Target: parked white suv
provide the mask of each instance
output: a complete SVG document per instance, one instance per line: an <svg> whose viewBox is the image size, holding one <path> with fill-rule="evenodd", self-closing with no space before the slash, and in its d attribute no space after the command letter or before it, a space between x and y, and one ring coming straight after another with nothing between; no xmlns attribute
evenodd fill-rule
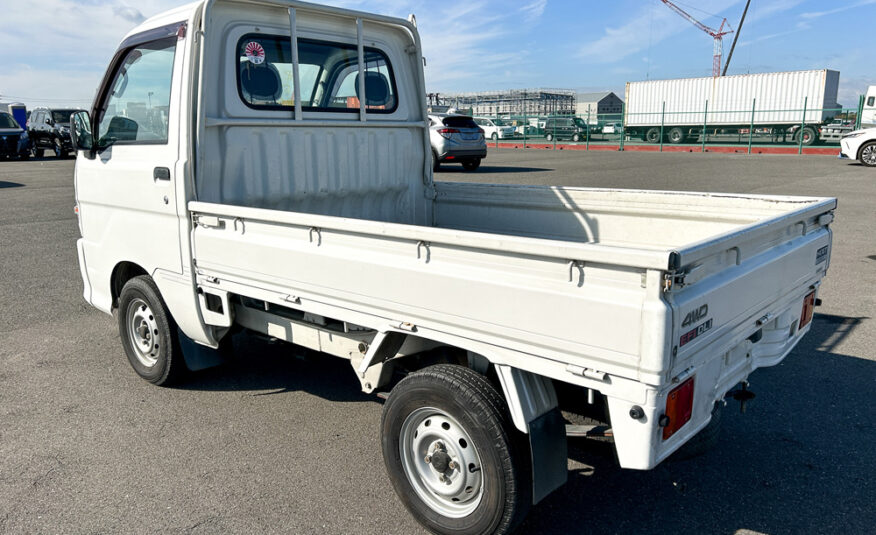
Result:
<svg viewBox="0 0 876 535"><path fill-rule="evenodd" d="M490 138L494 140L510 138L514 136L516 132L516 128L514 126L508 125L500 119L493 119L485 117L474 117L473 120L479 127L483 129L485 133L485 137Z"/></svg>
<svg viewBox="0 0 876 535"><path fill-rule="evenodd" d="M842 136L839 158L858 160L865 166L876 167L876 127L872 127L851 132Z"/></svg>

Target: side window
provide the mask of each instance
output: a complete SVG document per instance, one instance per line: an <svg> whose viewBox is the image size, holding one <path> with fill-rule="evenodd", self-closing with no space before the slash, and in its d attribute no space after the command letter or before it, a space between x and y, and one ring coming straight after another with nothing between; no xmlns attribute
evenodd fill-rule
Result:
<svg viewBox="0 0 876 535"><path fill-rule="evenodd" d="M874 106L875 103L876 105L876 96L870 96L867 100L867 106Z"/></svg>
<svg viewBox="0 0 876 535"><path fill-rule="evenodd" d="M359 96L358 50L354 45L299 39L299 75L301 106L308 111L358 111L360 104ZM283 36L246 35L239 41L236 61L240 96L248 106L258 109L285 109L294 107L293 71L290 38ZM391 66L385 53L367 46L364 51L365 72L364 77L366 108L375 113L389 113L397 109L396 88Z"/></svg>
<svg viewBox="0 0 876 535"><path fill-rule="evenodd" d="M98 146L104 146L119 143L165 144L168 139L168 123L173 66L177 41L176 36L137 46L127 53L115 74L101 108L98 132Z"/></svg>

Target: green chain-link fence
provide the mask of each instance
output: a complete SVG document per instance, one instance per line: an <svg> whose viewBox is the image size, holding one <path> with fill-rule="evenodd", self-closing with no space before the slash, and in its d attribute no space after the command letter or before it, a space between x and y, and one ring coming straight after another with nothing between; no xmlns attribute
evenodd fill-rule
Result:
<svg viewBox="0 0 876 535"><path fill-rule="evenodd" d="M513 115L508 114L483 117L488 142L497 146L510 142L525 146L582 145L586 148L608 148L615 147L619 150L635 145L652 146L657 150L675 146L708 151L710 147L724 146L750 153L764 147L790 147L801 153L808 147L839 147L843 135L868 124L876 123L876 107L867 107L862 96L855 108L812 109L805 98L799 108L778 110L760 106L753 100L749 109L732 111L714 111L709 109L709 102L704 102L697 111L674 112L665 111L646 113L587 114L582 116L561 115L541 116Z"/></svg>

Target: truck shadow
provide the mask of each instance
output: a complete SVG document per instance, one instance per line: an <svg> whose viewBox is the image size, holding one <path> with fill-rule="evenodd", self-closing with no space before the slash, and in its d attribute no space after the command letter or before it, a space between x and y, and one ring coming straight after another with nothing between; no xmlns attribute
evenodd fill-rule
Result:
<svg viewBox="0 0 876 535"><path fill-rule="evenodd" d="M534 508L520 533L736 533L739 529L763 533L872 533L876 518L871 499L876 493L876 458L871 454L876 440L876 412L871 401L876 380L876 362L833 352L851 333L870 318L816 315L812 328L799 347L778 367L759 370L751 376L752 389L759 395L741 415L738 403L729 400L724 412L719 444L710 452L687 461L668 460L650 472L618 469L611 446L582 440L571 441L569 483Z"/></svg>
<svg viewBox="0 0 876 535"><path fill-rule="evenodd" d="M23 187L23 184L12 182L4 181L0 181L0 189L10 188Z"/></svg>
<svg viewBox="0 0 876 535"><path fill-rule="evenodd" d="M556 169L528 167L506 166L497 166L481 165L478 170L474 172L466 171L459 165L445 164L435 173L452 173L471 174L473 177L480 173L502 174L513 173L553 172Z"/></svg>

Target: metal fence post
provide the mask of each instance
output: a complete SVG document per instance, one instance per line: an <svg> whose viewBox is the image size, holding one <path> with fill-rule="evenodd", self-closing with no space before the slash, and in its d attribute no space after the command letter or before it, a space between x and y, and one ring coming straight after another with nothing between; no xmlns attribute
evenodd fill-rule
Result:
<svg viewBox="0 0 876 535"><path fill-rule="evenodd" d="M660 152L664 151L663 150L664 138L665 111L665 101L663 101L661 118L660 137Z"/></svg>
<svg viewBox="0 0 876 535"><path fill-rule="evenodd" d="M861 129L863 111L864 107L865 99L865 95L860 95L859 100L854 128L856 130Z"/></svg>
<svg viewBox="0 0 876 535"><path fill-rule="evenodd" d="M590 151L589 150L590 138L589 140L590 134L590 106L588 106L587 120L586 129L585 136L586 134L586 150ZM598 115L597 117L597 122L598 120Z"/></svg>
<svg viewBox="0 0 876 535"><path fill-rule="evenodd" d="M496 128L495 133L496 131L496 138L495 143L497 151L499 147L499 128L500 130L499 123L499 116L498 105L496 108L496 118L494 123Z"/></svg>
<svg viewBox="0 0 876 535"><path fill-rule="evenodd" d="M625 119L626 117L625 102L622 103L621 122L621 134L619 146L619 151L624 151L625 129Z"/></svg>
<svg viewBox="0 0 876 535"><path fill-rule="evenodd" d="M749 132L748 149L748 154L751 154L752 143L754 126L755 110L756 99L753 99L752 108L752 112Z"/></svg>
<svg viewBox="0 0 876 535"><path fill-rule="evenodd" d="M707 120L708 114L708 106L709 102L707 99L705 102L704 115L704 119L702 133L702 141L701 152L704 153L706 152L706 147L705 149L706 141Z"/></svg>
<svg viewBox="0 0 876 535"><path fill-rule="evenodd" d="M553 144L553 150L556 150L557 143L556 130L556 116L551 116L553 115L548 114L548 118L554 117L554 121L552 122L553 128L553 140L552 138Z"/></svg>
<svg viewBox="0 0 876 535"><path fill-rule="evenodd" d="M529 123L528 122L526 106L525 97L524 100L523 105L524 121L524 125L525 125ZM525 150L526 146L526 130L525 126L524 126L523 139L523 147Z"/></svg>
<svg viewBox="0 0 876 535"><path fill-rule="evenodd" d="M807 109L808 101L808 95L804 99L803 115L802 117L801 126L799 134L799 138L798 155L803 153L802 152L805 125L806 124L805 117Z"/></svg>

